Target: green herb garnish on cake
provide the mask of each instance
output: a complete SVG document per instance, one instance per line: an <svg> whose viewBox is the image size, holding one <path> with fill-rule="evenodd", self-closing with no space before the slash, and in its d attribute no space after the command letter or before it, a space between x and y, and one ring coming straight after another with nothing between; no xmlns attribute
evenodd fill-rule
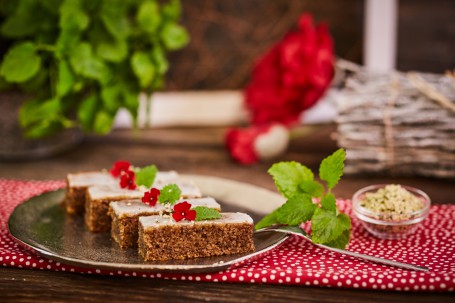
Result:
<svg viewBox="0 0 455 303"><path fill-rule="evenodd" d="M257 229L277 225L299 226L307 221L311 221L312 239L313 243L324 244L332 247L343 248L349 243L351 222L349 216L340 212L336 205L336 200L332 190L338 183L343 173L344 165L346 154L343 149L339 149L321 162L319 169L319 179L324 182L316 181L312 171L305 166L297 162L280 162L273 165L268 171L273 178L278 190L287 200L284 204L263 218L255 227Z"/></svg>

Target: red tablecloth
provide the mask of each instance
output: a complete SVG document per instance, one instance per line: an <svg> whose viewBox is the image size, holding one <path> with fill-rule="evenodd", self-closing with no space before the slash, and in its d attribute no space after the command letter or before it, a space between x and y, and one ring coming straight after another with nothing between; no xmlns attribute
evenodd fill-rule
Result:
<svg viewBox="0 0 455 303"><path fill-rule="evenodd" d="M10 235L7 226L8 218L15 206L33 196L51 190L63 187L64 181L25 181L0 179L0 264L11 267L108 275L200 281L305 285L346 288L377 289L407 291L455 291L455 205L435 205L431 207L430 215L414 234L403 240L383 240L375 238L362 229L354 217L352 221L352 238L347 249L353 251L420 265L424 265L430 268L430 272L419 272L385 266L359 260L323 250L297 237L291 237L281 246L263 258L242 265L234 269L207 274L156 274L80 268L60 263L41 257L21 248ZM338 200L338 204L341 209L351 215L350 200Z"/></svg>

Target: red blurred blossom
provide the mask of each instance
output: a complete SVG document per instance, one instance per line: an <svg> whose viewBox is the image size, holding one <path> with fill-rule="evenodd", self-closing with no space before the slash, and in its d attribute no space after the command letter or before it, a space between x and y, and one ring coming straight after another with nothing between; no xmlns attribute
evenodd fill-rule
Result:
<svg viewBox="0 0 455 303"><path fill-rule="evenodd" d="M158 198L160 194L160 190L156 188L151 188L150 191L146 192L144 192L144 195L141 200L142 200L143 203L148 205L151 206L155 206L158 201Z"/></svg>
<svg viewBox="0 0 455 303"><path fill-rule="evenodd" d="M179 203L174 206L172 215L173 219L177 222L182 221L180 220L185 219L188 221L194 221L196 218L196 211L190 209L192 205L186 201Z"/></svg>
<svg viewBox="0 0 455 303"><path fill-rule="evenodd" d="M135 174L133 171L127 170L129 171L123 171L120 176L120 187L122 188L126 188L130 190L132 190L136 189L137 186L135 180Z"/></svg>
<svg viewBox="0 0 455 303"><path fill-rule="evenodd" d="M228 149L232 158L238 162L246 165L255 163L262 159L266 159L276 157L286 150L289 142L289 132L287 128L279 124L272 124L270 125L252 126L243 129L237 128L230 129L226 134L225 141L226 146Z"/></svg>
<svg viewBox="0 0 455 303"><path fill-rule="evenodd" d="M116 178L120 176L122 172L128 171L129 170L131 165L130 162L121 160L115 162L110 170L110 174L114 177Z"/></svg>
<svg viewBox="0 0 455 303"><path fill-rule="evenodd" d="M289 126L297 122L301 112L314 105L320 98L328 87L334 75L334 65L333 44L327 27L322 24L314 26L312 16L303 13L298 22L298 29L288 33L259 60L253 69L252 78L245 91L246 104L251 116L252 124L261 125L273 122L279 122Z"/></svg>

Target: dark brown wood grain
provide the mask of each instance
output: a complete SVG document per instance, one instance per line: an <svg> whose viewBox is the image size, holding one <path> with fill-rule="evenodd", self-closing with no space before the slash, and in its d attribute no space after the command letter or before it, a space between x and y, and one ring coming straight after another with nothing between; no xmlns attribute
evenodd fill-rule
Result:
<svg viewBox="0 0 455 303"><path fill-rule="evenodd" d="M0 271L0 302L120 302L179 302L202 301L225 302L286 302L290 301L317 302L454 302L454 295L449 293L413 293L336 289L312 287L299 287L276 285L210 283L73 274L68 273L18 269L2 267ZM138 166L154 163L162 170L174 169L182 173L192 173L224 177L254 184L274 190L273 181L266 171L273 161L251 166L240 166L231 161L224 147L223 140L224 128L176 129L155 129L133 133L126 130L120 130L104 137L89 137L78 147L72 151L54 158L27 162L0 162L0 177L5 178L38 179L63 179L68 172L97 169L108 167L117 159L128 159ZM453 203L453 188L454 180L444 180L417 178L370 177L366 176L352 177L344 177L336 192L337 196L349 198L359 188L374 183L400 183L418 187L427 192L435 203ZM317 169L319 162L337 148L335 142L329 139L335 129L334 125L311 126L311 132L305 137L293 140L289 150L280 160L294 160L302 162L313 169Z"/></svg>

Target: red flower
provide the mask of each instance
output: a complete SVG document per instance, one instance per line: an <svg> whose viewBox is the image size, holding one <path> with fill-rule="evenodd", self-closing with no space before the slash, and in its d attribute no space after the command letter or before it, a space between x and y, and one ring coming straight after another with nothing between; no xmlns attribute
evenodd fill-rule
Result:
<svg viewBox="0 0 455 303"><path fill-rule="evenodd" d="M150 206L155 206L158 200L158 198L160 194L160 190L156 188L152 188L149 192L145 192L143 197L142 198L142 202Z"/></svg>
<svg viewBox="0 0 455 303"><path fill-rule="evenodd" d="M129 170L131 165L130 162L126 161L116 161L113 165L110 171L110 174L114 177L116 178L120 176L122 172L125 172Z"/></svg>
<svg viewBox="0 0 455 303"><path fill-rule="evenodd" d="M251 114L252 124L261 125L273 122L279 122L286 125L291 125L297 122L302 111L314 105L321 97L329 85L334 74L334 65L333 44L326 25L319 25L315 27L311 16L303 13L298 22L298 30L290 32L260 59L254 67L251 81L246 88L246 104Z"/></svg>
<svg viewBox="0 0 455 303"><path fill-rule="evenodd" d="M190 209L192 205L186 201L179 203L174 206L172 216L177 223L183 219L185 219L189 221L194 221L196 217L196 211Z"/></svg>
<svg viewBox="0 0 455 303"><path fill-rule="evenodd" d="M121 175L120 176L120 187L122 188L126 188L130 190L132 190L136 189L137 186L135 182L135 173L132 171L128 170L126 171L122 171Z"/></svg>
<svg viewBox="0 0 455 303"><path fill-rule="evenodd" d="M289 133L287 128L282 125L276 124L271 125L257 126L253 126L243 129L236 128L228 130L225 140L226 146L230 153L232 158L242 164L252 164L261 159L266 159L276 157L285 151L289 142Z"/></svg>

